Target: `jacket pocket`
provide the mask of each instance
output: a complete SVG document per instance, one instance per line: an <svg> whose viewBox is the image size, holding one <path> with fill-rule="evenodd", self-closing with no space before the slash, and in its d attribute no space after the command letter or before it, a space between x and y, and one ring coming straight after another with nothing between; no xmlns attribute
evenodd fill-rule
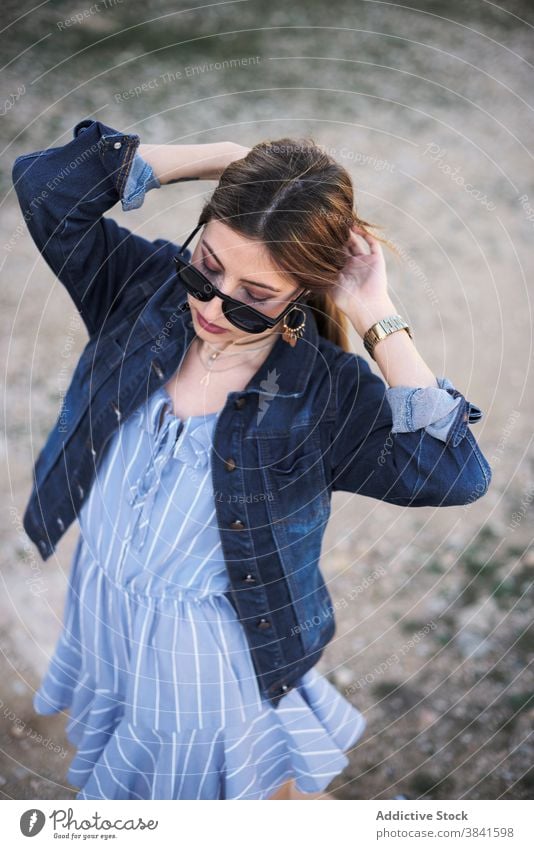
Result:
<svg viewBox="0 0 534 849"><path fill-rule="evenodd" d="M289 453L273 446L271 440L260 440L259 451L263 481L268 495L267 502L273 526L282 528L293 536L298 536L309 531L326 522L330 511L330 497L324 469L324 457L320 447L306 447L306 451L299 453Z"/></svg>

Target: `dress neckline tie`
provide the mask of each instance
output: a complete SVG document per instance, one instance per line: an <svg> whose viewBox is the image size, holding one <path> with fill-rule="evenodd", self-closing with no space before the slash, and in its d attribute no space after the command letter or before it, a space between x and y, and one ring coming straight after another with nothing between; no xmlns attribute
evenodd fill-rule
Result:
<svg viewBox="0 0 534 849"><path fill-rule="evenodd" d="M147 403L146 408L141 411L140 426L149 432L151 455L144 470L133 485L129 487L129 504L136 513L131 532L131 542L138 550L142 549L145 543L155 500L164 470L170 458L179 460L195 470L208 465L211 442L210 430L206 420L213 419L216 414L208 414L204 416L192 416L183 420L172 413L172 403L167 392L162 386L160 391Z"/></svg>

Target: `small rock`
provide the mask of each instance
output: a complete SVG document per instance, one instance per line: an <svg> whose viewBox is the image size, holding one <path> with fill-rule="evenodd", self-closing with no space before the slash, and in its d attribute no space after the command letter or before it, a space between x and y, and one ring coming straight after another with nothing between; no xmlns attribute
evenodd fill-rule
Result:
<svg viewBox="0 0 534 849"><path fill-rule="evenodd" d="M417 718L418 718L418 729L422 730L432 725L439 719L439 715L434 711L427 708L424 708L419 711Z"/></svg>
<svg viewBox="0 0 534 849"><path fill-rule="evenodd" d="M348 687L354 680L354 673L349 668L344 666L341 666L332 672L336 684L340 687Z"/></svg>
<svg viewBox="0 0 534 849"><path fill-rule="evenodd" d="M483 657L493 650L495 642L494 634L490 637L486 636L498 627L503 619L503 613L491 596L478 603L464 607L458 614L457 632L454 638L455 644L464 657Z"/></svg>
<svg viewBox="0 0 534 849"><path fill-rule="evenodd" d="M429 741L422 740L418 740L416 744L420 751L426 754L432 754L435 750L434 744Z"/></svg>
<svg viewBox="0 0 534 849"><path fill-rule="evenodd" d="M464 657L472 658L477 657L481 658L490 653L493 647L493 643L489 640L481 638L480 634L474 633L466 629L456 634L455 642L459 650Z"/></svg>
<svg viewBox="0 0 534 849"><path fill-rule="evenodd" d="M24 767L20 766L16 766L13 770L13 774L17 779L21 779L26 777L28 773L28 770Z"/></svg>

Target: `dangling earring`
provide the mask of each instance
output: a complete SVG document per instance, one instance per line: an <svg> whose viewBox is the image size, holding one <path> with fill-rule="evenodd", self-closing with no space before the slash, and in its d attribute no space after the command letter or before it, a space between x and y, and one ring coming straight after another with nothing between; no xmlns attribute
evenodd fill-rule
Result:
<svg viewBox="0 0 534 849"><path fill-rule="evenodd" d="M306 315L300 307L293 307L284 318L283 325L284 330L282 336L285 342L291 345L294 348L298 340L303 334L306 321ZM304 317L301 324L295 328L288 326L287 320L295 310L302 312Z"/></svg>

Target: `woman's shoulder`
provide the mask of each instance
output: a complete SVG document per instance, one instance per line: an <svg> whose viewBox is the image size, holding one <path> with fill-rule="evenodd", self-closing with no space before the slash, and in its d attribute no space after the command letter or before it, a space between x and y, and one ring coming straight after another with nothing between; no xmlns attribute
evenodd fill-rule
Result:
<svg viewBox="0 0 534 849"><path fill-rule="evenodd" d="M352 351L347 351L342 347L336 343L322 336L319 336L319 351L323 360L329 369L333 369L336 373L342 369L348 371L357 372L362 371L366 373L371 371L369 364L364 356Z"/></svg>

